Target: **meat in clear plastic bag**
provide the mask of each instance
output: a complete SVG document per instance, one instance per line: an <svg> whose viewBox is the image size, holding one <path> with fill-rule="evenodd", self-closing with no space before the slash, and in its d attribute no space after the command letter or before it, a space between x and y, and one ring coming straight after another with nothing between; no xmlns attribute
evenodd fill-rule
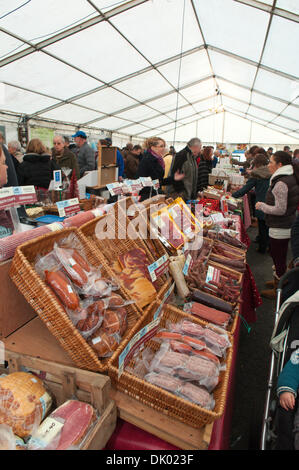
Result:
<svg viewBox="0 0 299 470"><path fill-rule="evenodd" d="M96 423L98 419L96 411L90 404L75 400L69 400L59 407L47 417L31 437L28 443L28 450L69 450L80 449Z"/></svg>

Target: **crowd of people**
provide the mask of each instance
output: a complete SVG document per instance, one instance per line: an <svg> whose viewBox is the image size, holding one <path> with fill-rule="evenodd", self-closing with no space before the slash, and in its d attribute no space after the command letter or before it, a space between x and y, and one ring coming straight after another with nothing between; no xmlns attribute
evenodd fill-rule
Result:
<svg viewBox="0 0 299 470"><path fill-rule="evenodd" d="M291 231L299 201L299 148L292 152L289 145L274 153L272 146L267 149L254 145L245 152L245 160L241 161L231 158L231 163L239 166L245 177L246 185L231 194L238 199L248 193L252 216L257 222L258 234L255 240L258 244L257 251L262 254L270 252L273 260L273 280L266 282L268 288L260 293L267 298L275 298L275 291L278 281L287 269L287 255ZM141 177L149 177L160 182L159 192L165 192L171 197L181 197L186 201L197 199L200 194L209 184L209 175L221 157L221 152L212 146L203 146L201 140L196 137L192 138L183 149L176 153L174 146L167 147L165 140L160 137L152 137L145 140L143 147L129 142L123 149L117 148L117 162L119 182L125 178L134 179ZM87 142L87 135L82 131L78 131L72 136L75 143L71 143L69 138L59 135L54 136L52 149L46 148L38 138L30 140L24 154L19 141L12 141L1 145L1 154L7 167L7 186L17 186L32 185L39 189L48 189L53 176L53 170L68 168L79 178L97 168L97 154ZM142 201L155 194L155 190L145 186L140 193ZM109 147L113 143L109 137L101 141L102 145Z"/></svg>

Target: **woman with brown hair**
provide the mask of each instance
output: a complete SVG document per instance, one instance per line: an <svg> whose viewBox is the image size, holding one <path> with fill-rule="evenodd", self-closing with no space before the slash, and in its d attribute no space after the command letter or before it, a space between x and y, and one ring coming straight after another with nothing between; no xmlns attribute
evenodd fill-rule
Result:
<svg viewBox="0 0 299 470"><path fill-rule="evenodd" d="M32 139L28 145L23 160L18 169L18 178L20 186L31 185L35 186L38 189L48 189L50 183L53 178L53 170L60 170L57 165L51 158L42 142L38 139Z"/></svg>
<svg viewBox="0 0 299 470"><path fill-rule="evenodd" d="M265 202L266 195L269 187L269 182L271 175L268 166L268 157L263 154L257 154L253 162L253 170L252 170L249 178L244 186L240 189L231 194L234 198L239 198L243 196L253 189L255 189L256 201L259 202ZM259 246L257 250L260 253L265 253L268 245L268 227L266 226L264 213L262 211L256 210L256 215L258 222L258 237L257 237Z"/></svg>
<svg viewBox="0 0 299 470"><path fill-rule="evenodd" d="M287 267L286 262L289 241L291 237L291 228L294 221L299 199L299 164L293 163L291 155L283 151L279 151L270 157L269 168L271 175L270 184L266 197L265 203L261 202L257 202L256 209L261 210L265 215L265 220L269 230L270 252L274 263L274 278L273 283L274 289L262 291L260 294L267 298L275 298L276 289L279 280L285 272Z"/></svg>
<svg viewBox="0 0 299 470"><path fill-rule="evenodd" d="M139 165L137 174L138 178L141 177L151 177L152 180L159 180L160 184L160 187L168 185L173 184L174 181L180 181L184 178L184 174L177 171L173 177L164 178L165 174L165 163L163 157L165 154L166 143L163 138L155 137L151 137L144 142L145 152L143 157ZM140 193L141 197L141 201L149 198L150 194L155 195L157 192L149 187L144 187Z"/></svg>
<svg viewBox="0 0 299 470"><path fill-rule="evenodd" d="M197 160L198 170L197 191L201 191L206 188L209 184L209 175L212 171L213 165L213 148L209 146L208 146L203 149L202 153L198 158Z"/></svg>

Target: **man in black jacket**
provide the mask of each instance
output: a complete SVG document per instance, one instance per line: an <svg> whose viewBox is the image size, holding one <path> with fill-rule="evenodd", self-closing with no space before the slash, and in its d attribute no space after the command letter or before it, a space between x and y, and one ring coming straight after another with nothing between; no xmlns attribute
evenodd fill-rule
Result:
<svg viewBox="0 0 299 470"><path fill-rule="evenodd" d="M175 181L172 186L168 191L170 196L181 196L185 201L187 200L196 199L197 195L197 188L198 172L196 159L197 159L201 152L202 144L200 138L192 138L184 149L177 153L174 157L170 174L174 175L178 170L185 175L182 181Z"/></svg>

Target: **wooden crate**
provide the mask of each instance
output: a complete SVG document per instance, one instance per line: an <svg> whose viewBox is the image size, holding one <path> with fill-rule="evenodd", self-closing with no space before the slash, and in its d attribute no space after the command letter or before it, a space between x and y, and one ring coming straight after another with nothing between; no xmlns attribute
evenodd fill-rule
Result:
<svg viewBox="0 0 299 470"><path fill-rule="evenodd" d="M110 391L111 383L108 377L88 371L84 371L77 368L67 366L25 355L16 353L6 350L5 358L8 363L8 372L11 373L19 371L29 371L38 375L53 394L56 400L55 407L59 406L68 400L75 397L81 401L91 404L99 412L99 419L85 441L81 450L99 450L105 447L113 432L116 426L117 412L115 403L110 397Z"/></svg>

